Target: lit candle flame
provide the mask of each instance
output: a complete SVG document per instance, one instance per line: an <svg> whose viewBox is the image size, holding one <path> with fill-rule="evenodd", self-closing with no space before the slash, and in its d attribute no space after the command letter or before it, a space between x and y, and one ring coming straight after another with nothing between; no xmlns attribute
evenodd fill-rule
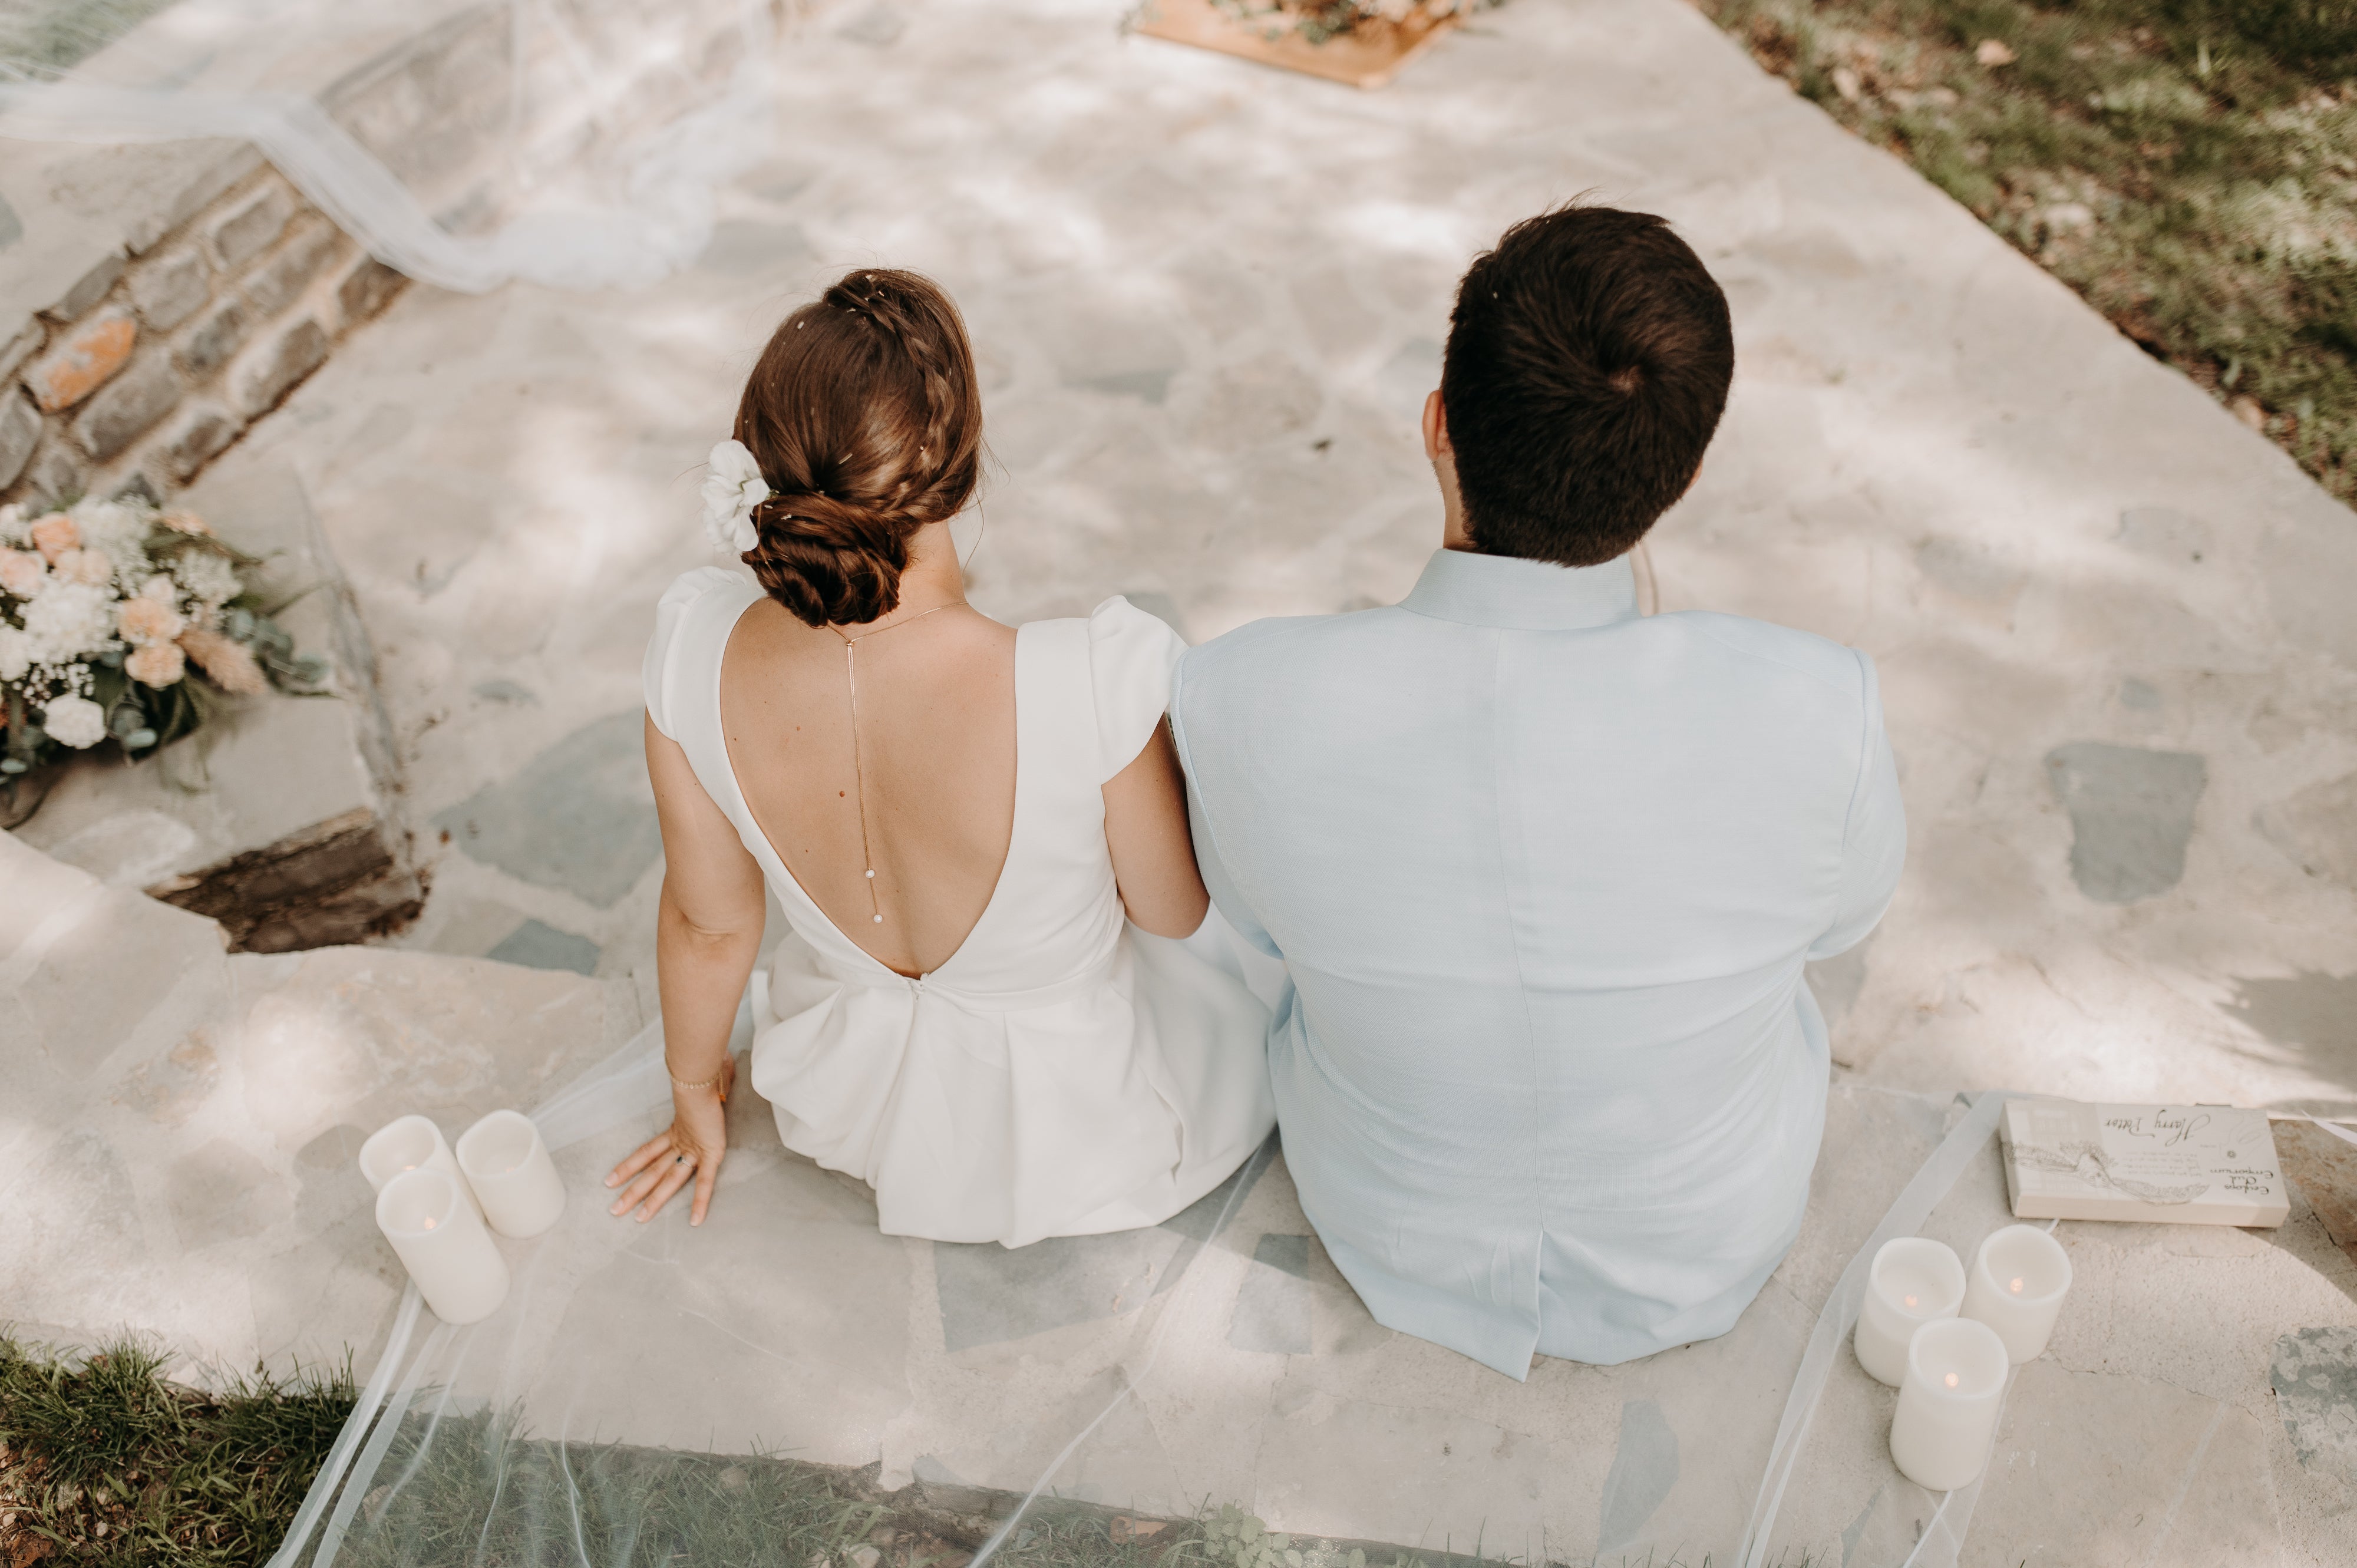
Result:
<svg viewBox="0 0 2357 1568"><path fill-rule="evenodd" d="M1951 1372L1944 1375L1944 1385L1952 1389L1959 1387L1959 1378L1957 1373Z"/></svg>
<svg viewBox="0 0 2357 1568"><path fill-rule="evenodd" d="M2017 1277L2011 1280L2009 1287L2012 1293L2018 1294L2024 1290L2024 1279Z"/></svg>
<svg viewBox="0 0 2357 1568"><path fill-rule="evenodd" d="M429 1217L423 1220L423 1228L429 1230L436 1227L436 1220Z"/></svg>
<svg viewBox="0 0 2357 1568"><path fill-rule="evenodd" d="M1903 1297L1904 1305L1911 1308L1918 1305L1918 1297L1913 1294L1908 1294Z"/></svg>

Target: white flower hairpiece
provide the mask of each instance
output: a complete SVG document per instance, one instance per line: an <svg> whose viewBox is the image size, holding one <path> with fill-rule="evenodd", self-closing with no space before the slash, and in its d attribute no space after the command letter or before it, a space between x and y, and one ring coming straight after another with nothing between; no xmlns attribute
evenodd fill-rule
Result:
<svg viewBox="0 0 2357 1568"><path fill-rule="evenodd" d="M743 444L731 438L716 444L709 452L709 472L701 488L706 532L715 546L740 555L755 547L759 534L752 521L752 511L771 494L752 454Z"/></svg>

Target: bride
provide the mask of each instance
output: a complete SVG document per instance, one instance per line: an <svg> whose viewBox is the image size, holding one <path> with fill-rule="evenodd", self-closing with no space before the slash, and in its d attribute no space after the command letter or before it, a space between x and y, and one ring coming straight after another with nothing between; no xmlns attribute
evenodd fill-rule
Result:
<svg viewBox="0 0 2357 1568"><path fill-rule="evenodd" d="M1156 1224L1204 1195L1247 1158L1274 1123L1262 1047L1267 1013L1241 981L1176 941L1205 924L1209 901L1192 855L1182 779L1163 715L1179 639L1165 624L1116 596L1083 618L1005 627L968 606L949 524L974 495L982 450L978 384L962 317L936 285L905 271L852 273L781 323L757 362L705 486L707 522L751 571L692 570L662 594L645 666L646 748L667 862L658 919L659 985L674 1121L610 1173L614 1212L649 1219L692 1179L692 1223L702 1223L724 1158L730 1030L749 979L756 1029L749 1070L789 1148L872 1184L885 1233L1006 1244ZM791 926L767 973L755 973L767 885Z"/></svg>

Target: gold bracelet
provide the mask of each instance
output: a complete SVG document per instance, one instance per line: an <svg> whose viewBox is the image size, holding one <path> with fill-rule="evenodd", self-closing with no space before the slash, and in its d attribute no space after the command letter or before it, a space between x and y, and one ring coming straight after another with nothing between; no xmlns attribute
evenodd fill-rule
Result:
<svg viewBox="0 0 2357 1568"><path fill-rule="evenodd" d="M727 1069L725 1063L723 1069L705 1080L690 1082L680 1079L674 1075L668 1075L674 1089L684 1090L697 1090L713 1087L726 1076Z"/></svg>

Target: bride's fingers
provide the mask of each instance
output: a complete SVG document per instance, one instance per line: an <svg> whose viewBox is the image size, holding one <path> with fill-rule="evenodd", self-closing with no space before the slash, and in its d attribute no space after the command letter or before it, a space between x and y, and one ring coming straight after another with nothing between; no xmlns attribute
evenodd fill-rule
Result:
<svg viewBox="0 0 2357 1568"><path fill-rule="evenodd" d="M683 1156L664 1169L661 1178L637 1217L642 1224L652 1219L693 1174L693 1168Z"/></svg>
<svg viewBox="0 0 2357 1568"><path fill-rule="evenodd" d="M608 1212L618 1216L627 1212L642 1199L661 1180L668 1168L668 1165L650 1165L627 1184Z"/></svg>
<svg viewBox="0 0 2357 1568"><path fill-rule="evenodd" d="M700 1226L704 1221L716 1184L719 1159L715 1156L699 1160L695 1174L695 1185L691 1213L691 1226Z"/></svg>
<svg viewBox="0 0 2357 1568"><path fill-rule="evenodd" d="M629 1180L658 1155L669 1152L671 1147L671 1137L668 1131L650 1140L615 1167L607 1179L606 1185L610 1188Z"/></svg>

